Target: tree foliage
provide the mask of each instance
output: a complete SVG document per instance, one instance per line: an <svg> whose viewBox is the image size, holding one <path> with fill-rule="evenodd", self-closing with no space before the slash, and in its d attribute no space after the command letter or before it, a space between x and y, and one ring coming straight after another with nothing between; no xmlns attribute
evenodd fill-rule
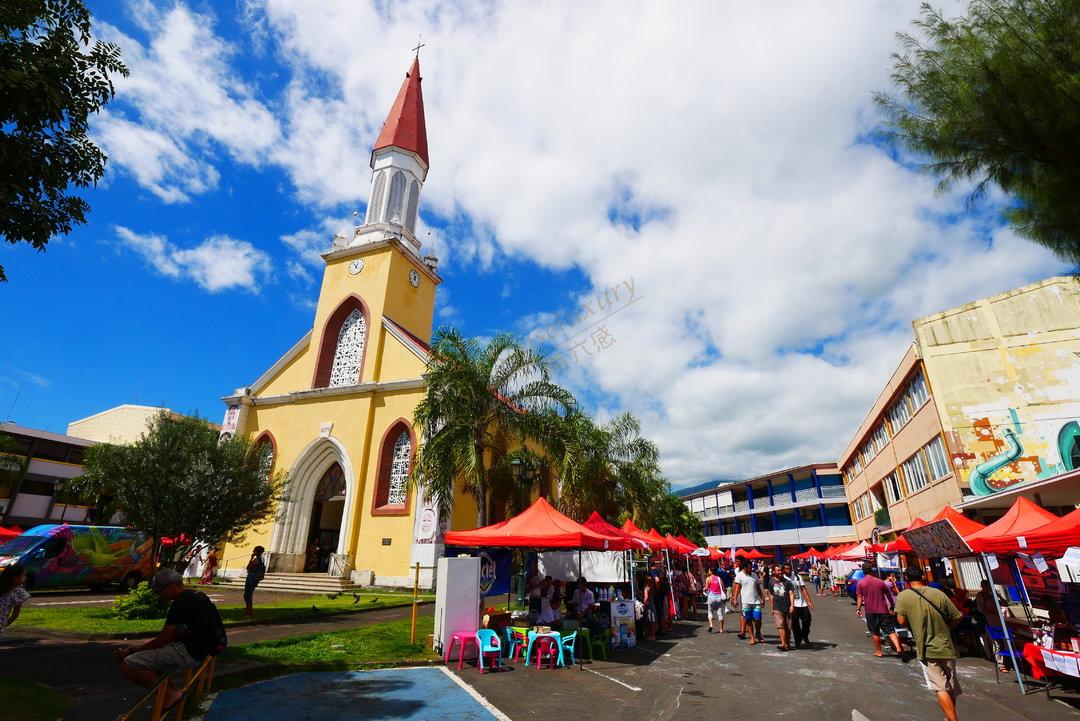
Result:
<svg viewBox="0 0 1080 721"><path fill-rule="evenodd" d="M520 447L534 424L532 412L553 409L569 410L575 405L569 392L550 381L549 361L541 352L524 346L510 334L498 335L483 346L475 338L465 338L452 328L437 330L432 346L432 358L424 377L428 386L426 396L417 406L413 418L426 437L414 463L413 482L423 481L426 493L444 508L452 508L455 482L460 478L466 491L476 499L478 526L486 525L489 517L489 478L492 467L501 464L511 444Z"/></svg>
<svg viewBox="0 0 1080 721"><path fill-rule="evenodd" d="M674 536L682 535L699 546L705 546L706 542L702 530L702 522L690 510L683 500L668 491L655 499L647 514L643 518L649 527L654 527L662 534L669 533Z"/></svg>
<svg viewBox="0 0 1080 721"><path fill-rule="evenodd" d="M126 523L148 533L153 539L156 559L162 538L186 538L187 544L177 544L171 562L181 565L180 553L196 541L216 545L222 542L240 543L248 528L271 518L278 504L284 501L289 478L283 472L271 473L271 459L243 436L219 439L217 429L199 417L172 417L163 411L153 419L147 432L133 445L98 444L86 449L84 475L70 482L64 491L74 499L100 504L104 498L120 510Z"/></svg>
<svg viewBox="0 0 1080 721"><path fill-rule="evenodd" d="M16 482L23 472L29 461L19 443L9 435L0 432L0 497L9 498Z"/></svg>
<svg viewBox="0 0 1080 721"><path fill-rule="evenodd" d="M1011 223L1023 235L1054 250L1063 259L1080 263L1080 146L1080 4L1072 0L970 0L964 17L948 18L925 3L915 24L915 34L899 33L901 50L895 54L891 77L900 97L877 92L874 99L886 119L887 133L913 151L930 159L925 168L937 176L944 191L958 183L975 182L972 203L981 198L994 183L1015 201L1006 213Z"/></svg>
<svg viewBox="0 0 1080 721"><path fill-rule="evenodd" d="M16 0L0 4L0 199L0 234L11 243L25 242L42 251L52 236L70 232L74 224L85 224L89 205L85 199L66 193L70 185L82 188L93 186L103 175L107 156L88 138L88 118L115 95L110 75L128 75L117 45L92 40L90 14L81 0ZM7 279L0 265L0 282Z"/></svg>

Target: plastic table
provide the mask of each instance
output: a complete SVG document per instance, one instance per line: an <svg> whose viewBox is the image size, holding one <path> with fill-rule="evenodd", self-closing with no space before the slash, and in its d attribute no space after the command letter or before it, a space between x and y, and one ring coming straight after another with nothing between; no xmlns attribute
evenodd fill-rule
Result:
<svg viewBox="0 0 1080 721"><path fill-rule="evenodd" d="M564 666L563 650L561 642L561 633L557 631L553 631L545 633L540 633L530 630L527 635L528 642L526 651L525 664L527 667L530 663L531 651L535 639L541 637L549 637L554 639L558 650L558 666Z"/></svg>

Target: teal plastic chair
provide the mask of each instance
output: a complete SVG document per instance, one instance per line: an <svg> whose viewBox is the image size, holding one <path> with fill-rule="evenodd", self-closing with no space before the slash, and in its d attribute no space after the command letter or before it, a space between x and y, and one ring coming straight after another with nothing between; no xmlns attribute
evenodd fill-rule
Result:
<svg viewBox="0 0 1080 721"><path fill-rule="evenodd" d="M485 655L496 661L499 670L503 670L502 653L502 647L498 635L495 631L488 629L479 629L475 635L479 647L478 660L478 668L481 673L485 673L484 664Z"/></svg>
<svg viewBox="0 0 1080 721"><path fill-rule="evenodd" d="M502 628L506 644L506 657L511 661L517 660L524 652L525 644L525 636L518 631L511 627L507 626Z"/></svg>
<svg viewBox="0 0 1080 721"><path fill-rule="evenodd" d="M578 632L576 631L567 635L563 635L561 638L561 643L564 654L564 666L565 664L565 654L569 652L569 665L572 666L576 664L575 653L575 646L577 639Z"/></svg>
<svg viewBox="0 0 1080 721"><path fill-rule="evenodd" d="M592 643L593 647L599 650L599 654L606 661L608 657L608 648L610 644L611 637L611 633L610 629L605 629L605 631L596 638Z"/></svg>
<svg viewBox="0 0 1080 721"><path fill-rule="evenodd" d="M594 661L593 651L593 647L590 628L583 626L582 625L576 633L584 646L583 658L587 654L590 661Z"/></svg>

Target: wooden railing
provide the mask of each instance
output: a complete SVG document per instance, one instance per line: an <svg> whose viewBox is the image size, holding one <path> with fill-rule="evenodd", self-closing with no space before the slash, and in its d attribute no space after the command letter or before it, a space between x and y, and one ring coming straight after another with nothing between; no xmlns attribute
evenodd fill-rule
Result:
<svg viewBox="0 0 1080 721"><path fill-rule="evenodd" d="M164 676L140 698L130 710L118 717L116 721L131 721L139 716L145 705L152 700L149 721L162 721L170 715L174 721L182 721L185 707L189 700L194 701L210 690L216 663L216 656L208 656L197 669L188 669L185 673L183 685L180 689L181 699L163 716L166 691L168 687L168 676Z"/></svg>

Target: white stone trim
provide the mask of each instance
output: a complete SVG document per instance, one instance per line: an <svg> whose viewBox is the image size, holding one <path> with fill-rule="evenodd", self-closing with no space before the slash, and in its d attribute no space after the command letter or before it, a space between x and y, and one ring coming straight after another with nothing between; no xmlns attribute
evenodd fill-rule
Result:
<svg viewBox="0 0 1080 721"><path fill-rule="evenodd" d="M323 388L302 390L279 395L249 399L251 405L262 406L285 404L306 399L348 395L355 395L372 392L386 392L398 390L426 389L426 382L421 378L392 381L372 382L334 388ZM231 397L225 397L224 401L229 402ZM232 400L237 403L237 398Z"/></svg>
<svg viewBox="0 0 1080 721"><path fill-rule="evenodd" d="M349 505L355 502L358 491L358 480L345 447L337 438L329 436L317 438L307 446L290 469L293 485L289 490L290 499L284 505L275 524L269 548L271 553L294 554L306 554L306 540L308 535L315 487L322 476L333 462L340 463L346 482L346 499L338 545L337 554L344 554L354 519L349 511Z"/></svg>
<svg viewBox="0 0 1080 721"><path fill-rule="evenodd" d="M399 250L412 260L419 261L418 253L397 236L398 227L383 223L361 227L362 234L382 230L389 236L355 245L333 249L320 255L326 262L330 261L364 254L372 250L393 245L397 246ZM421 262L414 262L415 267L419 273L426 276L436 285L441 284L442 278ZM404 234L408 233L408 229L403 229Z"/></svg>

